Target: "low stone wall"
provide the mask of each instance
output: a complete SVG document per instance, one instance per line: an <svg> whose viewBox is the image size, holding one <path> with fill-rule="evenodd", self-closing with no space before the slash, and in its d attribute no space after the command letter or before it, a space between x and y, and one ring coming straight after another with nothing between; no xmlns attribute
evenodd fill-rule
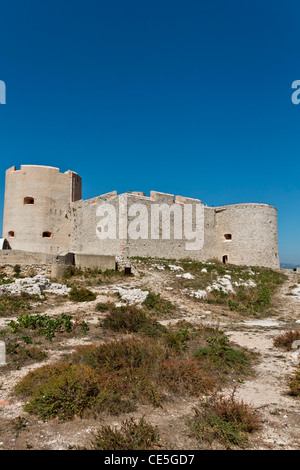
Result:
<svg viewBox="0 0 300 470"><path fill-rule="evenodd" d="M70 265L74 264L74 255L71 253L65 253L58 256L42 253L29 252L18 250L0 250L0 266L1 272L11 275L15 273L14 269L16 265L20 265L20 274L23 276L27 276L31 277L35 275L40 274L45 276L58 277L63 274Z"/></svg>
<svg viewBox="0 0 300 470"><path fill-rule="evenodd" d="M108 270L116 269L116 261L115 256L103 255L95 255L91 254L75 253L75 267L83 269L95 269L103 271Z"/></svg>
<svg viewBox="0 0 300 470"><path fill-rule="evenodd" d="M43 253L36 253L18 250L0 250L0 265L4 264L17 265L15 264L24 265L50 265L56 262L56 256Z"/></svg>
<svg viewBox="0 0 300 470"><path fill-rule="evenodd" d="M2 250L0 253L0 271L9 275L13 275L15 272L15 266L20 265L20 274L23 276L27 276L31 277L35 275L40 274L54 278L59 278L68 272L69 268L74 265L82 270L89 269L95 269L103 271L116 269L116 260L115 256L103 255L97 255L81 253L62 253L59 255L53 255L42 253L27 252L19 250Z"/></svg>

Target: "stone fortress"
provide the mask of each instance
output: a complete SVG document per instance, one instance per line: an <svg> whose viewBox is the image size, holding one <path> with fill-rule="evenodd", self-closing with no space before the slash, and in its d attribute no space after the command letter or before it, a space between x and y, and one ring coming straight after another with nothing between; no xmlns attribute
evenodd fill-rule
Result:
<svg viewBox="0 0 300 470"><path fill-rule="evenodd" d="M27 264L62 265L73 263L80 267L113 268L116 260L130 266L130 257L145 257L175 259L195 259L201 261L216 259L224 263L279 268L277 225L277 209L267 204L255 203L246 203L215 207L204 206L200 200L151 191L149 198L141 192L130 192L118 195L116 191L87 200L82 200L81 179L76 173L69 170L63 174L55 167L31 165L22 165L19 170L14 167L7 169L6 174L3 227L3 238L11 250L1 250L0 262ZM121 237L120 233L131 222L130 209L135 204L142 204L150 214L153 205L161 205L183 209L185 205L201 207L203 216L203 244L199 249L187 250L185 240L176 238L172 230L167 240L162 234L164 230L164 221L160 219L158 230L154 238L131 238L126 235ZM117 238L113 239L100 239L96 232L100 217L96 209L102 204L108 204L115 209ZM170 222L174 221L175 214L170 210ZM151 233L150 220L144 221L148 226Z"/></svg>

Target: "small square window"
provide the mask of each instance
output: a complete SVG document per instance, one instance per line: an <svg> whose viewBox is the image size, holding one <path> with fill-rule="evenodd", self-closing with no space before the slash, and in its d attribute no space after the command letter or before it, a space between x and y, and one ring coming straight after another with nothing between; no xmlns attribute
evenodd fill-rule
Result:
<svg viewBox="0 0 300 470"><path fill-rule="evenodd" d="M34 205L35 202L33 197L25 197L24 200L24 205Z"/></svg>
<svg viewBox="0 0 300 470"><path fill-rule="evenodd" d="M53 235L52 232L46 231L45 230L42 234L42 238L52 238Z"/></svg>
<svg viewBox="0 0 300 470"><path fill-rule="evenodd" d="M224 239L227 240L232 240L232 234L228 233L226 234L224 234Z"/></svg>

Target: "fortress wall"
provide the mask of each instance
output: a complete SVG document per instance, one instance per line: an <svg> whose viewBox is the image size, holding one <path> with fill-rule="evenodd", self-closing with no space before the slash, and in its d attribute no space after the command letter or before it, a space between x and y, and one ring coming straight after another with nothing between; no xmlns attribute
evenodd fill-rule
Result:
<svg viewBox="0 0 300 470"><path fill-rule="evenodd" d="M116 212L116 216L118 219L118 206L119 199L116 192L113 192L91 199L83 201L83 200L78 201L71 204L71 234L70 251L77 253L93 254L97 255L99 254L115 256L121 254L121 249L119 240L99 240L96 231L97 225L100 219L96 214L97 209L100 203L104 204L107 202L115 208Z"/></svg>
<svg viewBox="0 0 300 470"><path fill-rule="evenodd" d="M119 195L115 192L86 201L79 201L71 204L72 219L71 240L71 250L78 253L84 253L133 257L137 256L144 257L179 259L188 258L204 261L211 259L223 260L223 256L227 256L227 262L239 265L254 265L278 268L279 264L277 238L277 212L275 208L265 204L240 204L215 208L211 207L203 207L201 201L152 191L150 197L146 197L140 192L135 192ZM170 211L170 217L167 221L160 218L155 238L151 237L151 231L154 227L151 223L151 209L154 204L160 205L165 204L169 207L178 207L183 213L185 205L192 205L194 211L196 206L200 204L204 211L204 243L200 249L188 250L186 237L177 240L174 236L174 213ZM97 216L96 211L100 203L109 203L115 208L117 238L113 240L99 240L96 233L96 227L101 218ZM137 225L145 229L146 238L133 238L131 228ZM170 219L171 230L169 239L163 239L163 234ZM118 239L121 229L129 232L129 236L124 239ZM124 217L119 218L119 210L125 214L129 213L128 218ZM225 240L224 234L231 234L231 240ZM196 229L194 216L192 228ZM186 233L182 222L182 234Z"/></svg>
<svg viewBox="0 0 300 470"><path fill-rule="evenodd" d="M144 217L139 215L138 217L144 225L148 227L148 239L133 239L131 236L128 240L128 257L135 257L133 256L166 258L171 259L175 258L180 259L190 258L200 260L205 260L212 257L214 253L215 234L214 233L214 216L205 208L200 200L165 194L152 191L150 198L140 198L134 195L128 195L128 210L130 214L130 207L140 202L146 208ZM193 216L191 227L193 231L197 231L199 242L192 249L189 241L186 236L186 225L184 222L185 209L187 205L192 206ZM170 211L170 216L164 220L161 216L158 225L155 224L151 214L152 205L161 205L165 204L174 208L175 212ZM177 220L175 227L179 226L179 219L176 213L182 215L181 229L183 237L177 240L173 222ZM204 218L200 222L200 226L196 228L196 206L201 206L201 209L204 213ZM165 230L170 226L170 239L164 239L167 233ZM130 223L136 219L134 215L128 218L128 225L130 230ZM151 229L155 234L156 238L151 238ZM200 242L204 239L204 243Z"/></svg>
<svg viewBox="0 0 300 470"><path fill-rule="evenodd" d="M214 208L216 220L216 228L217 242L216 246L218 259L221 260L225 254L228 258L228 262L239 265L260 266L270 267L277 269L279 266L277 224L277 209L269 205L251 203L253 204L241 204L225 206ZM226 240L224 234L232 234L232 240Z"/></svg>
<svg viewBox="0 0 300 470"><path fill-rule="evenodd" d="M69 203L73 200L81 197L81 179L77 174L72 172L60 173L58 168L30 165L22 165L19 171L14 167L7 170L6 174L3 231L3 237L7 238L12 249L34 252L51 253L55 254L60 252L69 250L70 236L70 222ZM32 199L34 203L25 203L25 198ZM43 237L43 232L49 232L47 237Z"/></svg>
<svg viewBox="0 0 300 470"><path fill-rule="evenodd" d="M14 166L6 171L3 235L13 250L18 250L56 255L62 252L115 256L124 258L137 256L176 259L189 258L204 261L215 258L222 261L225 256L227 262L240 265L255 265L279 268L277 225L277 212L274 207L264 204L240 204L216 207L204 207L200 200L152 191L149 197L138 191L117 195L116 191L85 201L81 200L81 178L71 170L61 174L58 168L30 165L23 165L18 171ZM103 208L106 203L113 211L116 233L115 239L100 239L97 235L97 227L102 219L97 212L99 206ZM198 245L192 247L188 245L192 240L188 240L184 220L185 210L192 208L192 223L189 228L194 231L197 229ZM161 216L157 219L157 226L153 222L153 210L158 206L167 208L166 219ZM196 210L200 206L203 216L200 222L200 227L196 227ZM145 229L142 239L132 230L135 226ZM174 219L176 228L181 228L183 237L179 237L174 231ZM168 227L171 226L170 237L166 236ZM43 236L43 232L48 232L48 237ZM177 219L180 212L182 218Z"/></svg>
<svg viewBox="0 0 300 470"><path fill-rule="evenodd" d="M118 195L114 192L86 201L79 201L71 204L72 223L71 236L71 251L79 253L103 254L130 257L138 256L145 257L174 258L189 258L205 260L216 256L215 243L215 213L203 207L201 201L162 193L152 191L150 197L146 197L142 192L135 192ZM182 233L185 234L183 225L184 215L184 206L188 204L192 205L195 211L195 206L200 204L204 212L204 224L201 228L201 237L205 231L203 246L196 250L188 250L186 244L188 240L174 238L174 214L170 211L170 239L162 239L167 220L160 219L155 239L151 238L151 209L154 204L160 205L165 204L170 207L174 206L182 212ZM96 230L97 225L100 220L96 213L99 203L110 203L115 210L117 224L116 228L117 238L113 240L101 240L97 237ZM133 239L130 230L132 223L142 225L146 230L146 238ZM137 204L142 205L142 213L136 212ZM119 218L119 212L129 214L128 219L124 216ZM196 231L196 224L194 219L192 229ZM126 234L125 238L121 238L122 229ZM129 229L130 236L126 236Z"/></svg>

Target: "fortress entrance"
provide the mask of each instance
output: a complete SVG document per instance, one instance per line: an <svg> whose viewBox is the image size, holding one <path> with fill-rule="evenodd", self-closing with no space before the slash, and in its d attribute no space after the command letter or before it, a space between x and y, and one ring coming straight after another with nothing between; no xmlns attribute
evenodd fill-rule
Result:
<svg viewBox="0 0 300 470"><path fill-rule="evenodd" d="M227 264L228 262L228 256L227 255L223 255L222 260L223 264Z"/></svg>

